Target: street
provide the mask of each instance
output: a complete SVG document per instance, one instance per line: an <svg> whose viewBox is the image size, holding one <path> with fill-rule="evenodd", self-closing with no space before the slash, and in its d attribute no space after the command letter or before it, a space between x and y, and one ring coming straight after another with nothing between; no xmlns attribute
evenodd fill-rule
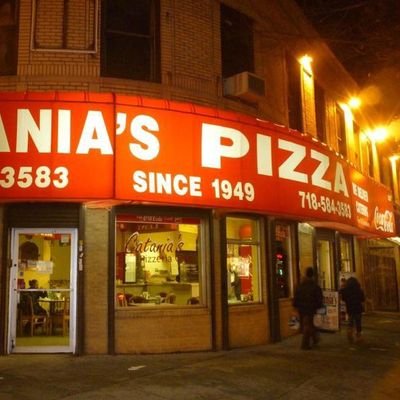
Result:
<svg viewBox="0 0 400 400"><path fill-rule="evenodd" d="M300 335L278 343L245 349L217 352L159 355L75 356L65 355L15 355L0 357L0 400L78 400L127 399L166 400L232 400L305 399L309 400L350 399L380 400L400 398L400 315L395 313L373 313L363 317L364 343L357 345L348 345L346 338L346 327L336 333L322 333L320 346L310 351L300 351Z"/></svg>

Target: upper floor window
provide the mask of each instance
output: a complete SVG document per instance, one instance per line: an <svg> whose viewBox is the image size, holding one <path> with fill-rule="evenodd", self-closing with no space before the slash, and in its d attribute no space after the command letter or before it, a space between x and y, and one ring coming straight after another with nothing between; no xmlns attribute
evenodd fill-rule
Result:
<svg viewBox="0 0 400 400"><path fill-rule="evenodd" d="M373 177L374 175L374 160L373 156L372 145L370 141L368 140L365 141L366 155L366 160L368 173L370 177Z"/></svg>
<svg viewBox="0 0 400 400"><path fill-rule="evenodd" d="M4 1L6 0L0 0L0 75L12 75L16 74L17 60L17 13L16 0Z"/></svg>
<svg viewBox="0 0 400 400"><path fill-rule="evenodd" d="M325 95L324 91L320 85L319 86L316 82L314 83L315 97L316 123L317 131L317 136L320 141L326 142L326 106Z"/></svg>
<svg viewBox="0 0 400 400"><path fill-rule="evenodd" d="M355 155L354 153L356 164L359 168L361 165L360 146L360 128L358 124L353 121L353 127L354 143Z"/></svg>
<svg viewBox="0 0 400 400"><path fill-rule="evenodd" d="M138 80L160 82L160 10L159 0L103 0L102 7L103 12L102 35L101 75L105 76Z"/></svg>
<svg viewBox="0 0 400 400"><path fill-rule="evenodd" d="M289 124L289 128L295 129L299 131L303 131L302 103L301 86L300 64L295 58L288 54L286 54L287 85L288 95L288 102Z"/></svg>
<svg viewBox="0 0 400 400"><path fill-rule="evenodd" d="M98 0L32 0L32 7L31 44L31 50L41 51L89 53L95 53L97 50L97 42L96 37L98 22Z"/></svg>
<svg viewBox="0 0 400 400"><path fill-rule="evenodd" d="M346 133L345 116L343 111L339 105L337 105L336 110L336 119L337 123L336 125L337 131L338 149L339 153L345 157L347 157L347 152Z"/></svg>
<svg viewBox="0 0 400 400"><path fill-rule="evenodd" d="M226 78L244 71L254 72L254 59L253 36L253 21L245 15L225 5L221 5L221 40L222 62L222 76Z"/></svg>

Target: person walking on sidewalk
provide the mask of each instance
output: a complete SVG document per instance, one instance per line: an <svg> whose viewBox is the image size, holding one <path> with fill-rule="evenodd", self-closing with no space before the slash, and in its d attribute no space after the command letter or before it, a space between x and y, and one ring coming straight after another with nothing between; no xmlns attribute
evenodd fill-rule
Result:
<svg viewBox="0 0 400 400"><path fill-rule="evenodd" d="M306 350L312 349L311 348L310 340L315 346L319 340L318 333L314 325L314 316L317 310L323 306L323 297L321 289L314 279L314 271L313 267L308 267L306 271L306 275L305 277L297 288L294 296L293 305L299 312L300 320L300 325L302 329L303 336L302 338L301 349Z"/></svg>
<svg viewBox="0 0 400 400"><path fill-rule="evenodd" d="M341 296L346 305L347 313L349 317L349 323L347 335L349 342L353 343L354 339L353 335L355 327L356 333L356 341L360 342L361 338L362 326L362 321L363 303L365 300L365 296L363 291L358 280L354 277L350 277L347 281L345 287L340 290Z"/></svg>

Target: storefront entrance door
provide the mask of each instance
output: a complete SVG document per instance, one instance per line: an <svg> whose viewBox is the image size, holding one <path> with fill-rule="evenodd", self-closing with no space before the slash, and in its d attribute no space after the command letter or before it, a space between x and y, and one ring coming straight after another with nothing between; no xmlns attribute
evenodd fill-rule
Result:
<svg viewBox="0 0 400 400"><path fill-rule="evenodd" d="M334 259L334 242L328 239L319 238L317 241L317 251L318 273L318 279L320 286L324 289L335 289L335 282Z"/></svg>
<svg viewBox="0 0 400 400"><path fill-rule="evenodd" d="M12 262L10 280L9 324L8 347L9 353L31 353L74 352L75 346L76 273L77 255L77 229L39 229L13 229L11 246Z"/></svg>

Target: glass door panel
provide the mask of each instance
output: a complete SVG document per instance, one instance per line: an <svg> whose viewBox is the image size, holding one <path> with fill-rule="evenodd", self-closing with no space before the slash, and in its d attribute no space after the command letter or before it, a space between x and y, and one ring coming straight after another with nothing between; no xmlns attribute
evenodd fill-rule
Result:
<svg viewBox="0 0 400 400"><path fill-rule="evenodd" d="M318 271L318 278L321 288L326 289L335 289L334 278L334 268L333 247L333 243L329 240L318 239L317 244L317 249Z"/></svg>
<svg viewBox="0 0 400 400"><path fill-rule="evenodd" d="M12 264L10 302L10 323L9 346L10 352L73 352L75 339L74 330L75 303L76 247L77 237L76 230L70 229L51 230L47 229L17 229L13 231L12 252Z"/></svg>

